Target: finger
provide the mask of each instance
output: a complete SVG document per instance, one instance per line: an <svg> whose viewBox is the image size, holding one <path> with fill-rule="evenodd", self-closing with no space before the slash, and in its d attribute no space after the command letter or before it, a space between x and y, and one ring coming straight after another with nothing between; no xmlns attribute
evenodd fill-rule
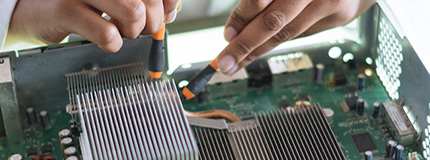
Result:
<svg viewBox="0 0 430 160"><path fill-rule="evenodd" d="M98 44L99 47L106 52L111 53L117 52L121 48L123 41L121 36L116 26L103 18L99 14L94 11L88 6L73 6L73 12L69 12L74 14L68 14L68 19L67 23L64 23L66 30L71 33L76 33L82 36L88 40L94 43Z"/></svg>
<svg viewBox="0 0 430 160"><path fill-rule="evenodd" d="M284 42L295 38L299 36L309 28L319 21L321 19L330 14L330 12L323 9L322 4L316 3L311 3L292 21L288 24L281 30L275 35L266 42L244 58L238 65L230 69L230 70L226 73L230 75L234 73L238 70L246 66L252 62L257 58L263 54L271 50L280 44Z"/></svg>
<svg viewBox="0 0 430 160"><path fill-rule="evenodd" d="M147 35L156 33L161 27L163 22L164 22L164 13L163 0L143 0L146 6L146 14L147 18L146 25L142 33Z"/></svg>
<svg viewBox="0 0 430 160"><path fill-rule="evenodd" d="M240 34L230 42L230 44L222 51L217 60L217 64L222 72L225 73L235 66L241 61L250 53L259 46L261 45L280 31L283 27L294 19L309 3L309 0L299 0L294 3L287 3L283 1L276 1L272 3L269 7L248 24Z"/></svg>
<svg viewBox="0 0 430 160"><path fill-rule="evenodd" d="M145 15L146 13L145 5L142 1L138 0L110 0L107 2L100 3L100 0L85 0L88 4L103 12L107 13L110 16L117 22L117 26L120 32L125 38L134 39L139 35L144 28L146 23Z"/></svg>
<svg viewBox="0 0 430 160"><path fill-rule="evenodd" d="M240 33L247 24L251 21L268 6L274 0L242 0L238 6L232 13L226 23L225 28L224 36L227 41L230 41Z"/></svg>
<svg viewBox="0 0 430 160"><path fill-rule="evenodd" d="M177 12L177 8L180 2L179 0L164 0L163 3L164 8L165 20L166 23L170 23L174 21L176 17Z"/></svg>

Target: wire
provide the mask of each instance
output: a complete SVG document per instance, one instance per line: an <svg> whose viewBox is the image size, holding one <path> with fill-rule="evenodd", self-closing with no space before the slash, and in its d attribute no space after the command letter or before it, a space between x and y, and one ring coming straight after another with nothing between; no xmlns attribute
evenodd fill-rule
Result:
<svg viewBox="0 0 430 160"><path fill-rule="evenodd" d="M209 118L222 118L228 120L232 122L238 122L242 120L238 117L238 116L231 112L223 110L219 110L215 109L217 110L210 110L198 112L192 112L184 110L184 113L188 116L192 117Z"/></svg>

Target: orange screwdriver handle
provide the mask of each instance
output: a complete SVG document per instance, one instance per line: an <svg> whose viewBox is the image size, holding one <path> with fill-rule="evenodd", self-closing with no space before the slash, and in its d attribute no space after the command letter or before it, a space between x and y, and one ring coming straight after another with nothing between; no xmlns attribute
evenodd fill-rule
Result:
<svg viewBox="0 0 430 160"><path fill-rule="evenodd" d="M164 55L164 51L163 44L165 32L165 24L163 24L161 28L158 32L153 35L153 39L150 52L149 59L149 63L148 67L151 78L156 79L160 79L163 73L164 69L164 64L165 60Z"/></svg>
<svg viewBox="0 0 430 160"><path fill-rule="evenodd" d="M213 60L210 64L192 78L191 79L186 87L183 88L182 93L185 97L188 100L193 98L198 94L205 88L207 84L214 74L218 71L218 67L216 64L216 60Z"/></svg>

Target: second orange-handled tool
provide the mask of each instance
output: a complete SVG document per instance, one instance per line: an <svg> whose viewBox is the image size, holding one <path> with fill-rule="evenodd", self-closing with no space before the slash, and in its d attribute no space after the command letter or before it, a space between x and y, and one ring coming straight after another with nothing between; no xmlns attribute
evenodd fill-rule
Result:
<svg viewBox="0 0 430 160"><path fill-rule="evenodd" d="M163 45L164 43L165 29L165 25L164 22L161 28L158 32L153 35L153 39L150 52L149 59L149 66L148 64L149 74L152 79L160 79L163 73L165 60L164 55L164 49Z"/></svg>
<svg viewBox="0 0 430 160"><path fill-rule="evenodd" d="M219 69L216 62L216 59L215 59L205 68L194 76L189 82L189 84L185 87L183 88L182 93L185 97L188 100L193 98L203 90L206 86L209 81L212 77Z"/></svg>

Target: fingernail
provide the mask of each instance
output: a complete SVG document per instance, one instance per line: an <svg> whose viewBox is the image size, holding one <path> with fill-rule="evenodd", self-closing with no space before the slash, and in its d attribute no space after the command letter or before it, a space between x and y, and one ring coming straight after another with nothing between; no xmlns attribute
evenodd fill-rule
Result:
<svg viewBox="0 0 430 160"><path fill-rule="evenodd" d="M239 68L238 65L234 65L226 74L231 76L232 74L233 76L234 72L235 74L238 69Z"/></svg>
<svg viewBox="0 0 430 160"><path fill-rule="evenodd" d="M226 73L235 65L235 59L230 55L226 55L221 57L217 60L217 65L219 68L221 72Z"/></svg>
<svg viewBox="0 0 430 160"><path fill-rule="evenodd" d="M167 17L166 23L171 23L176 19L177 11L175 10L171 12L170 12Z"/></svg>
<svg viewBox="0 0 430 160"><path fill-rule="evenodd" d="M177 12L180 12L182 8L182 3L179 3L176 9Z"/></svg>
<svg viewBox="0 0 430 160"><path fill-rule="evenodd" d="M236 38L237 32L233 27L227 27L224 34L225 38L227 41L231 41L235 36Z"/></svg>

